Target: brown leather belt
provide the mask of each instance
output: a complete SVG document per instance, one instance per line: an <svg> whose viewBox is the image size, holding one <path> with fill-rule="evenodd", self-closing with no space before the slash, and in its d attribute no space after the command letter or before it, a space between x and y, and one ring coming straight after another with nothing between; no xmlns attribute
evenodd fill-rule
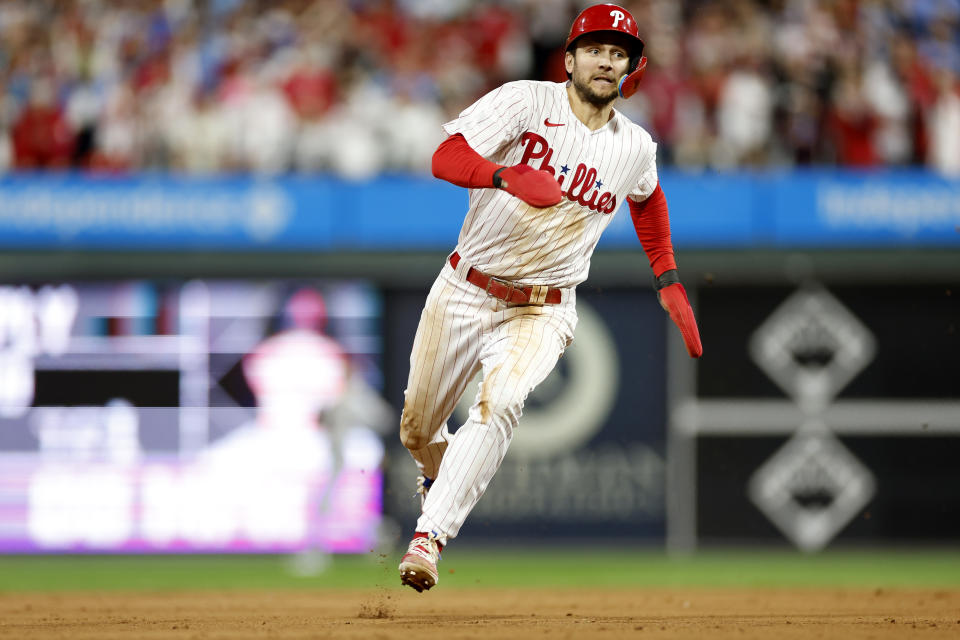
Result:
<svg viewBox="0 0 960 640"><path fill-rule="evenodd" d="M530 303L533 290L532 286L519 287L509 281L485 274L471 267L466 276L467 281L484 290L490 295L508 303L521 304ZM548 304L556 304L562 301L562 290L555 288L549 288L543 303ZM455 270L461 258L458 253L454 252L449 259L450 264Z"/></svg>

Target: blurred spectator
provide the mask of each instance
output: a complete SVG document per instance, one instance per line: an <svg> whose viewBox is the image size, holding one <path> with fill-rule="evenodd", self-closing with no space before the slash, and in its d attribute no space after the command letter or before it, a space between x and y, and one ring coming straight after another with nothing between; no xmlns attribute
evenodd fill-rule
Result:
<svg viewBox="0 0 960 640"><path fill-rule="evenodd" d="M299 53L291 73L283 83L282 88L296 115L303 120L322 118L338 98L337 78L324 62L320 50L309 49Z"/></svg>
<svg viewBox="0 0 960 640"><path fill-rule="evenodd" d="M67 121L55 100L55 87L52 80L44 78L33 80L28 103L12 126L12 138L14 153L14 163L17 169L38 169L61 168L69 166L73 142L73 134Z"/></svg>
<svg viewBox="0 0 960 640"><path fill-rule="evenodd" d="M719 95L717 111L718 136L715 162L719 166L757 165L766 164L765 148L770 138L772 125L772 98L769 85L760 74L758 59L752 58L750 62L739 66L729 74Z"/></svg>
<svg viewBox="0 0 960 640"><path fill-rule="evenodd" d="M266 173L329 171L360 179L385 170L429 171L429 155L442 134L439 126L492 87L521 76L563 82L563 45L571 19L588 0L153 0L137 3L114 0L0 1L0 170L66 168L119 171L156 169L205 173L239 171ZM618 107L647 126L661 146L660 162L682 166L725 168L786 165L949 165L950 152L931 130L949 130L953 96L940 69L960 74L960 0L864 1L860 0L634 0L623 3L638 17L650 62L641 93Z"/></svg>
<svg viewBox="0 0 960 640"><path fill-rule="evenodd" d="M842 71L833 92L832 99L833 104L828 117L828 132L834 146L837 163L845 166L860 167L870 167L877 163L877 154L874 147L874 137L878 124L876 116L864 96L862 82L862 74L858 68L848 67Z"/></svg>
<svg viewBox="0 0 960 640"><path fill-rule="evenodd" d="M929 112L930 166L944 175L955 178L960 178L960 86L957 74L950 68L944 67L935 74L937 97Z"/></svg>
<svg viewBox="0 0 960 640"><path fill-rule="evenodd" d="M865 101L878 120L873 145L882 164L889 165L906 165L912 157L911 110L907 88L896 75L891 63L885 59L874 59L869 61L863 77L863 92Z"/></svg>
<svg viewBox="0 0 960 640"><path fill-rule="evenodd" d="M231 155L230 150L231 140L228 119L221 114L220 107L212 91L197 90L190 103L168 129L172 156L172 166L175 170L203 174L209 174L230 166Z"/></svg>
<svg viewBox="0 0 960 640"><path fill-rule="evenodd" d="M232 133L237 146L236 155L240 160L242 169L263 174L275 174L289 169L296 124L296 116L281 90L268 76L267 70L244 66L225 88L223 116L231 123Z"/></svg>
<svg viewBox="0 0 960 640"><path fill-rule="evenodd" d="M927 155L927 143L925 113L930 107L935 99L935 90L929 70L917 53L914 41L902 32L892 36L890 44L890 59L895 76L906 92L910 114L909 118L912 149L911 164L923 164Z"/></svg>
<svg viewBox="0 0 960 640"><path fill-rule="evenodd" d="M133 91L129 84L124 83L114 86L107 97L105 106L99 121L96 142L96 151L90 165L96 169L112 171L122 171L134 168L137 164L139 147L138 132L137 101Z"/></svg>
<svg viewBox="0 0 960 640"><path fill-rule="evenodd" d="M71 166L88 167L95 148L97 127L99 116L104 107L103 98L89 76L82 78L70 93L66 101L65 114L70 127L75 134Z"/></svg>

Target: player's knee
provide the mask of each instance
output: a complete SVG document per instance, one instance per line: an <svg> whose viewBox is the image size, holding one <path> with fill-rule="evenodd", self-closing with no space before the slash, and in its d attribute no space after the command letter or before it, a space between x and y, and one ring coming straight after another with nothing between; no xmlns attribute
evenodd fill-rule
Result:
<svg viewBox="0 0 960 640"><path fill-rule="evenodd" d="M522 403L513 401L503 401L495 402L487 400L481 400L474 406L475 412L474 419L484 424L491 424L513 428L518 423L521 412Z"/></svg>
<svg viewBox="0 0 960 640"><path fill-rule="evenodd" d="M428 439L415 432L411 432L401 431L400 435L400 439L404 447L411 451L417 451L424 448L428 443Z"/></svg>
<svg viewBox="0 0 960 640"><path fill-rule="evenodd" d="M420 415L414 411L405 407L401 416L400 439L404 447L412 451L420 450L428 444L428 436L423 428Z"/></svg>

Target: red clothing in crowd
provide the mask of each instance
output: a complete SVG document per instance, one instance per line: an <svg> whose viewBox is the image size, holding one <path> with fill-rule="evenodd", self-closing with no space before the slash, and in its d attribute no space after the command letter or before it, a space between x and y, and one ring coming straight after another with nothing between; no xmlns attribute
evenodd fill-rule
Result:
<svg viewBox="0 0 960 640"><path fill-rule="evenodd" d="M837 110L831 113L829 127L836 152L836 161L838 165L853 167L869 167L874 166L879 162L874 146L873 140L877 126L877 119L869 113L847 114Z"/></svg>
<svg viewBox="0 0 960 640"><path fill-rule="evenodd" d="M68 167L70 163L73 143L73 135L69 126L61 111L55 106L29 105L22 112L11 130L14 153L14 166L19 169L62 168Z"/></svg>

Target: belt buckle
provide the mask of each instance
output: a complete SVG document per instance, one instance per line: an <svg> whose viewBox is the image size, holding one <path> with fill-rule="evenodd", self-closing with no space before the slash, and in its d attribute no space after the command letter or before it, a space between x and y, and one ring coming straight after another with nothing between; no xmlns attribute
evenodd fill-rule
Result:
<svg viewBox="0 0 960 640"><path fill-rule="evenodd" d="M490 279L487 284L486 291L488 295L491 295L489 290L491 283L495 281L505 287L507 290L502 298L498 298L512 304L524 304L529 302L529 294L525 291L523 286L519 286L513 282L492 276L490 276ZM524 299L521 301L513 301L513 295L518 292L521 293Z"/></svg>
<svg viewBox="0 0 960 640"><path fill-rule="evenodd" d="M516 288L513 282L508 281L494 276L489 276L488 282L485 288L485 292L489 295L493 295L490 292L490 286L495 282L507 288L507 290L503 298L504 301L511 302L512 295Z"/></svg>

